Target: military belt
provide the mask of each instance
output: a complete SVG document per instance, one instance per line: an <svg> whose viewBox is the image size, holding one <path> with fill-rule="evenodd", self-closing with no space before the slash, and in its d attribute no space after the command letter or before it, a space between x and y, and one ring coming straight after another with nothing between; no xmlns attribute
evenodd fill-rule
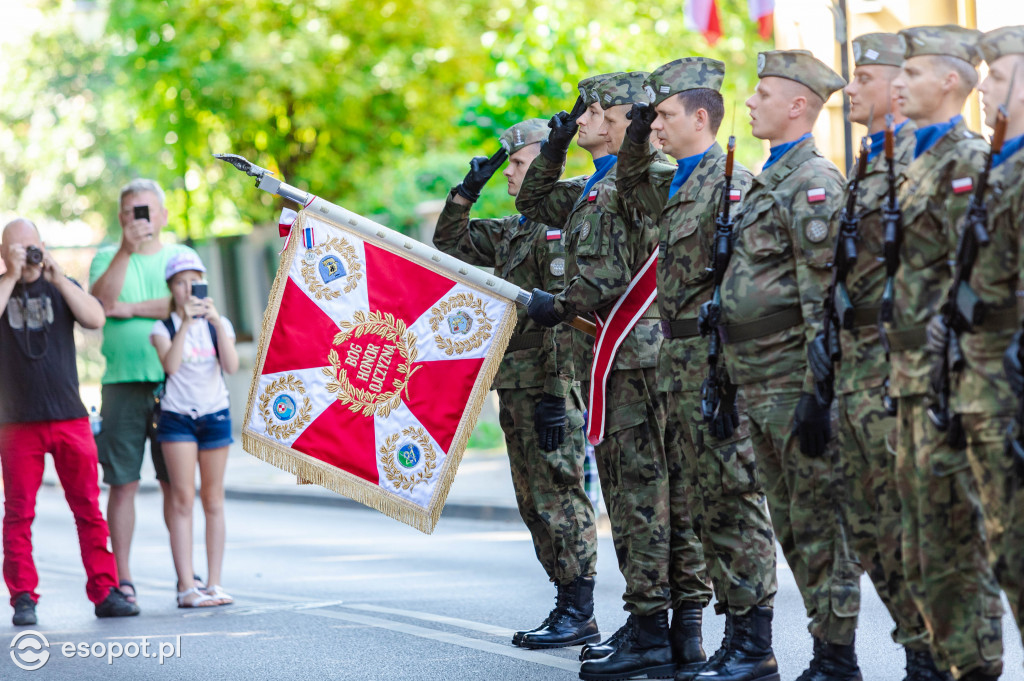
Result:
<svg viewBox="0 0 1024 681"><path fill-rule="evenodd" d="M663 335L667 338L684 338L695 337L699 335L698 326L698 321L696 317L676 320L661 320L661 327Z"/></svg>
<svg viewBox="0 0 1024 681"><path fill-rule="evenodd" d="M734 344L770 335L802 323L803 319L800 307L791 307L752 321L720 326L723 343Z"/></svg>
<svg viewBox="0 0 1024 681"><path fill-rule="evenodd" d="M996 310L990 310L986 311L981 324L976 326L975 331L992 332L1011 330L1015 329L1019 323L1019 319L1016 306L1011 306Z"/></svg>
<svg viewBox="0 0 1024 681"><path fill-rule="evenodd" d="M853 328L873 326L877 326L881 307L880 303L875 305L871 305L856 307L853 312Z"/></svg>
<svg viewBox="0 0 1024 681"><path fill-rule="evenodd" d="M545 335L544 332L534 332L515 335L510 339L505 351L506 354L520 350L541 347Z"/></svg>
<svg viewBox="0 0 1024 681"><path fill-rule="evenodd" d="M927 342L926 327L922 325L904 329L886 329L885 334L890 351L916 350L924 348Z"/></svg>

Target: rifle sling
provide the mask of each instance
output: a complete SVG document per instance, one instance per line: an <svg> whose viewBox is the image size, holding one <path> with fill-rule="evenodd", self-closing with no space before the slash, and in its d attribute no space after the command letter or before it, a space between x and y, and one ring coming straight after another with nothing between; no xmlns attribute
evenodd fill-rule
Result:
<svg viewBox="0 0 1024 681"><path fill-rule="evenodd" d="M507 354L520 350L536 348L541 347L545 333L543 332L534 332L515 335L511 337L504 353Z"/></svg>
<svg viewBox="0 0 1024 681"><path fill-rule="evenodd" d="M865 327L869 326L873 327L877 325L881 308L880 304L857 306L853 312L853 324L854 328Z"/></svg>
<svg viewBox="0 0 1024 681"><path fill-rule="evenodd" d="M720 326L723 343L728 344L734 344L770 335L803 323L801 308L794 306L752 321Z"/></svg>
<svg viewBox="0 0 1024 681"><path fill-rule="evenodd" d="M696 317L674 320L661 319L661 326L663 334L666 339L695 337L699 335L698 326L698 321Z"/></svg>

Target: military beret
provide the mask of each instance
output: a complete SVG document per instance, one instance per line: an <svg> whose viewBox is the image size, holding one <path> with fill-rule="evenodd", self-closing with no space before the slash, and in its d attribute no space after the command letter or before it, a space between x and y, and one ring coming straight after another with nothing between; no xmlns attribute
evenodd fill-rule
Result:
<svg viewBox="0 0 1024 681"><path fill-rule="evenodd" d="M758 53L758 78L771 76L783 78L803 84L820 97L824 101L828 100L829 96L846 85L846 81L825 64L814 57L809 50L775 50Z"/></svg>
<svg viewBox="0 0 1024 681"><path fill-rule="evenodd" d="M724 78L725 66L723 62L705 57L688 57L675 60L658 68L650 74L644 82L644 89L650 100L651 105L655 106L674 94L693 89L704 88L719 91Z"/></svg>
<svg viewBox="0 0 1024 681"><path fill-rule="evenodd" d="M901 36L893 33L868 33L853 39L852 46L855 66L884 65L900 67L904 60L905 45Z"/></svg>
<svg viewBox="0 0 1024 681"><path fill-rule="evenodd" d="M525 120L510 127L500 136L499 140L501 145L510 156L526 146L546 140L550 131L547 120L536 118Z"/></svg>
<svg viewBox="0 0 1024 681"><path fill-rule="evenodd" d="M957 58L977 67L981 60L981 55L978 49L978 42L981 35L980 31L956 25L943 25L941 26L922 26L903 29L898 33L905 41L905 59L920 56L945 56Z"/></svg>
<svg viewBox="0 0 1024 681"><path fill-rule="evenodd" d="M1019 55L1024 55L1024 26L1006 26L983 34L978 44L978 48L986 61L990 64L1003 56L1014 54Z"/></svg>
<svg viewBox="0 0 1024 681"><path fill-rule="evenodd" d="M621 75L621 72L612 72L610 73L602 74L591 76L580 81L577 87L580 95L588 106L598 101L596 90L597 85L609 77Z"/></svg>
<svg viewBox="0 0 1024 681"><path fill-rule="evenodd" d="M647 102L647 96L642 85L649 74L642 71L632 71L627 73L614 74L599 83L596 90L601 108L606 109L617 105L630 104L640 101Z"/></svg>

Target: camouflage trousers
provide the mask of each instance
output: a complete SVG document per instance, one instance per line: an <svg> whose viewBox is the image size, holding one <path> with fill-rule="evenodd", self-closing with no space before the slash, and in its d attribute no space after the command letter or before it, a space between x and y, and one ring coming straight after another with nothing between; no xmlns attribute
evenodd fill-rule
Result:
<svg viewBox="0 0 1024 681"><path fill-rule="evenodd" d="M655 393L654 368L613 370L607 380L605 438L595 449L602 492L608 512L618 564L626 583L624 608L632 614L649 615L669 608L672 600L669 583L670 541L670 513L669 480L663 440L664 406ZM694 559L688 586L686 596L698 601L708 591L703 574L703 556Z"/></svg>
<svg viewBox="0 0 1024 681"><path fill-rule="evenodd" d="M860 603L859 579L862 571L846 543L839 504L841 496L841 480L835 469L839 448L834 438L829 444L825 455L817 459L800 453L798 437L792 431L794 413L800 398L803 376L783 375L743 386L750 423L750 433L776 536L794 576L810 620L809 631L816 638L826 642L845 645L853 643Z"/></svg>
<svg viewBox="0 0 1024 681"><path fill-rule="evenodd" d="M895 436L896 418L887 414L882 406L883 386L838 395L839 425L838 439L841 477L843 484L841 503L848 544L870 578L880 598L886 606L896 625L892 635L895 642L911 650L929 651L929 634L910 592L903 574L901 506L895 478L895 453L890 448L889 437Z"/></svg>
<svg viewBox="0 0 1024 681"><path fill-rule="evenodd" d="M542 388L499 389L499 420L505 435L516 497L520 513L530 532L538 559L552 583L565 584L580 576L593 576L596 571L596 550L597 544L594 508L584 490L583 475L584 443L582 403L578 389L574 388L567 399L568 430L565 441L555 451L545 452L539 446L534 425L534 409L542 394Z"/></svg>
<svg viewBox="0 0 1024 681"><path fill-rule="evenodd" d="M987 538L989 563L1000 586L1006 594L1017 624L1021 629L1022 604L1024 600L1024 518L1019 514L1024 508L1024 492L1020 491L1012 457L1005 450L1005 435L1008 428L1016 421L1013 413L986 413L982 414L962 414L962 419L968 442L968 460L979 489L981 503L984 513Z"/></svg>
<svg viewBox="0 0 1024 681"><path fill-rule="evenodd" d="M772 607L777 589L775 540L764 492L761 486L749 433L749 422L741 392L739 400L741 422L733 437L720 442L708 434L701 416L699 391L662 392L667 409L665 444L671 484L672 520L672 568L687 564L687 558L697 554L689 545L694 531L700 539L716 598L716 611L744 614L755 606ZM678 605L673 582L673 606Z"/></svg>
<svg viewBox="0 0 1024 681"><path fill-rule="evenodd" d="M936 430L927 414L928 396L900 396L897 438L896 477L902 508L904 573L912 595L931 633L933 653L939 666L951 668L958 678L968 671L978 669L998 676L1002 667L1001 607L999 588L988 562L985 530L977 483L969 467L967 452L954 450L946 442L945 434Z"/></svg>

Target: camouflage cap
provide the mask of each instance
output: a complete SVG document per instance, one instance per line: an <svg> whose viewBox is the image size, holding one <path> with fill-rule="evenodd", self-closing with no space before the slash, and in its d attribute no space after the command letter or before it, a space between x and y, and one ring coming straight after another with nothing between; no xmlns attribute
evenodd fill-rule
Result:
<svg viewBox="0 0 1024 681"><path fill-rule="evenodd" d="M651 105L655 106L674 94L693 89L704 88L719 91L724 80L725 64L718 60L702 57L687 57L673 61L658 68L649 75L644 83L644 89L650 100Z"/></svg>
<svg viewBox="0 0 1024 681"><path fill-rule="evenodd" d="M982 32L957 25L943 25L941 26L922 26L903 29L898 33L905 41L905 59L920 56L948 56L963 60L977 68L982 58L977 46Z"/></svg>
<svg viewBox="0 0 1024 681"><path fill-rule="evenodd" d="M846 81L825 64L814 57L809 50L774 50L758 53L758 77L762 78L771 76L783 78L803 84L820 97L824 101L828 100L829 96L846 85Z"/></svg>
<svg viewBox="0 0 1024 681"><path fill-rule="evenodd" d="M510 156L526 146L546 140L550 131L547 120L538 118L525 120L510 127L499 137L500 144Z"/></svg>
<svg viewBox="0 0 1024 681"><path fill-rule="evenodd" d="M621 72L612 72L610 73L602 74L591 76L580 81L577 87L579 94L587 105L598 102L598 96L596 90L597 85L610 77L621 75Z"/></svg>
<svg viewBox="0 0 1024 681"><path fill-rule="evenodd" d="M984 33L979 42L978 47L986 62L991 63L1006 55L1024 55L1024 26L1007 26Z"/></svg>
<svg viewBox="0 0 1024 681"><path fill-rule="evenodd" d="M610 76L598 84L596 90L601 108L607 109L613 106L627 104L642 101L646 103L648 99L643 87L645 79L650 75L646 72L640 71L631 71Z"/></svg>
<svg viewBox="0 0 1024 681"><path fill-rule="evenodd" d="M903 39L900 35L892 33L869 33L854 38L852 42L852 48L855 66L885 65L897 67L901 66L904 60L905 45Z"/></svg>

